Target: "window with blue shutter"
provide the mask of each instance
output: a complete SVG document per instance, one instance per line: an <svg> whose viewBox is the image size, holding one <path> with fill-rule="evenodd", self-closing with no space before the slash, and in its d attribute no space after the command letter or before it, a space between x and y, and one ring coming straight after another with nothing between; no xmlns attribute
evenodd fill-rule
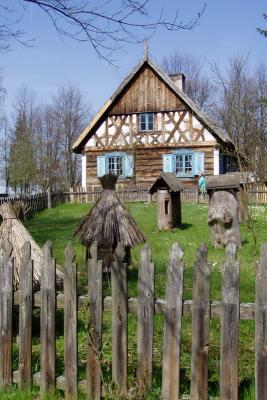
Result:
<svg viewBox="0 0 267 400"><path fill-rule="evenodd" d="M163 172L174 172L173 169L173 154L164 154L163 157Z"/></svg>
<svg viewBox="0 0 267 400"><path fill-rule="evenodd" d="M153 131L154 129L154 113L143 113L139 115L139 125L140 131Z"/></svg>
<svg viewBox="0 0 267 400"><path fill-rule="evenodd" d="M179 177L193 177L199 174L204 171L204 153L200 152L195 152L191 150L178 150L170 154L163 154L163 172L170 172L174 174Z"/></svg>
<svg viewBox="0 0 267 400"><path fill-rule="evenodd" d="M113 152L107 153L105 155L97 157L97 175L98 177L102 176L107 173L112 173L116 175L120 178L129 177L133 177L134 167L134 159L132 154L128 154L120 152Z"/></svg>
<svg viewBox="0 0 267 400"><path fill-rule="evenodd" d="M204 173L204 153L202 152L195 152L194 157L195 162L195 166L194 171L195 171L195 175L199 175L200 173Z"/></svg>
<svg viewBox="0 0 267 400"><path fill-rule="evenodd" d="M124 172L125 177L132 177L134 172L134 158L132 154L125 154L124 158L125 164L124 162L125 170L125 174Z"/></svg>
<svg viewBox="0 0 267 400"><path fill-rule="evenodd" d="M101 176L105 175L106 171L106 159L105 155L103 156L97 156L97 177L101 177Z"/></svg>

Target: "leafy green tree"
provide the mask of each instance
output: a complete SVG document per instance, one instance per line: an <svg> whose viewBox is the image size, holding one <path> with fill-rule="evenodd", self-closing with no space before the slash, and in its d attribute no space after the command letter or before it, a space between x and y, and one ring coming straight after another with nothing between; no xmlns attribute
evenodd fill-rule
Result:
<svg viewBox="0 0 267 400"><path fill-rule="evenodd" d="M9 160L9 183L15 192L30 193L35 184L36 172L36 166L34 156L34 151L32 138L32 134L25 111L20 111L17 119L13 136L11 140Z"/></svg>

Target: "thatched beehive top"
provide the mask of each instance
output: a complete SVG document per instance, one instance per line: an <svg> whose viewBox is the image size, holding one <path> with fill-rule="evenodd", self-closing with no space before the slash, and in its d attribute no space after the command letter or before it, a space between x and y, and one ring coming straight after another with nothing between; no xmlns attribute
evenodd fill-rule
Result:
<svg viewBox="0 0 267 400"><path fill-rule="evenodd" d="M115 191L115 186L117 179L116 175L108 174L99 179L104 189L99 200L96 203L85 218L76 232L76 234L81 241L85 246L90 247L96 240L99 246L112 245L114 248L119 243L126 247L132 247L145 241L145 237L128 211L122 204Z"/></svg>

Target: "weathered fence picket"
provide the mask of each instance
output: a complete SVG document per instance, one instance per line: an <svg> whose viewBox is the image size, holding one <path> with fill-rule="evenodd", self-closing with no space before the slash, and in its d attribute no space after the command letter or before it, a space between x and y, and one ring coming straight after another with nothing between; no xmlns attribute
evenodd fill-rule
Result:
<svg viewBox="0 0 267 400"><path fill-rule="evenodd" d="M12 379L22 388L30 388L32 383L41 387L41 392L44 397L53 391L56 387L65 391L65 398L69 400L77 400L78 389L86 393L88 400L100 400L102 383L101 359L103 350L102 345L102 307L112 310L112 378L119 392L127 393L128 330L127 323L128 313L137 314L137 384L141 397L151 386L153 355L153 324L154 314L163 314L165 319L163 346L162 381L162 400L175 400L179 399L180 381L179 375L180 363L181 322L183 315L192 316L192 355L190 399L195 400L208 400L208 354L210 318L221 318L220 387L220 398L238 400L238 335L239 319L248 320L255 320L255 356L256 396L257 400L266 399L267 349L267 244L262 247L261 260L257 267L256 290L256 304L239 304L239 264L236 260L236 247L232 242L227 246L225 262L222 269L222 293L223 301L210 302L211 266L207 260L207 247L202 244L198 250L195 263L193 287L193 300L182 300L184 263L183 252L176 242L171 249L166 282L166 300L155 299L154 288L154 265L151 259L151 248L146 244L142 250L138 281L139 297L130 299L127 296L127 266L124 262L125 251L121 245L117 246L111 270L112 297L103 298L102 280L103 262L98 260L97 243L90 248L90 257L87 261L88 273L88 295L77 297L77 273L74 253L70 245L65 252L64 275L64 294L55 294L55 261L52 256L52 242L47 242L44 247L44 261L41 274L41 293L32 294L32 265L30 244L26 243L23 248L20 266L20 282L19 291L14 296L14 304L19 306L19 370L12 373L12 309L13 305L12 270L12 247L9 242L1 242L0 247L0 389L11 385ZM78 303L87 307L90 321L89 327L87 355L87 380L78 382L77 323L77 311ZM58 308L64 309L64 353L65 371L64 376L55 377L55 322L56 300ZM32 375L31 361L32 353L32 305L41 308L41 371Z"/></svg>
<svg viewBox="0 0 267 400"><path fill-rule="evenodd" d="M267 246L266 244L262 246L261 255L261 260L257 266L256 282L255 319L255 373L256 395L256 400L265 400L267 391L267 351L266 353L267 345L267 272Z"/></svg>
<svg viewBox="0 0 267 400"><path fill-rule="evenodd" d="M115 251L115 260L112 264L111 273L112 297L112 380L122 392L126 391L127 387L128 349L128 328L127 293L127 264L123 262L125 255L125 249L119 244Z"/></svg>
<svg viewBox="0 0 267 400"><path fill-rule="evenodd" d="M138 280L138 288L139 292L138 301L138 312L137 321L138 325L137 334L137 382L140 392L143 392L151 387L152 371L152 356L153 332L154 300L154 264L151 260L151 248L146 244L141 251L141 259Z"/></svg>
<svg viewBox="0 0 267 400"><path fill-rule="evenodd" d="M77 278L75 256L72 246L69 244L65 251L64 276L64 354L65 376L65 399L69 400L73 400L77 399L78 372L77 371L77 354L78 350L77 341Z"/></svg>
<svg viewBox="0 0 267 400"><path fill-rule="evenodd" d="M191 373L191 400L204 400L208 399L208 349L209 335L210 313L210 282L211 266L207 261L207 256L208 252L206 246L202 244L197 252L197 257L194 268L193 295L192 329L192 350Z"/></svg>
<svg viewBox="0 0 267 400"><path fill-rule="evenodd" d="M55 345L55 325L56 295L55 289L56 269L56 265L55 260L52 256L52 245L50 241L47 241L43 247L44 257L44 264L41 273L41 314L40 325L41 329L40 333L41 341L41 391L43 395L53 391L55 387L55 354L56 350Z"/></svg>
<svg viewBox="0 0 267 400"><path fill-rule="evenodd" d="M12 306L13 292L12 288L13 270L13 262L11 257L12 251L12 246L8 240L1 243L0 250L0 389L8 387L12 382Z"/></svg>
<svg viewBox="0 0 267 400"><path fill-rule="evenodd" d="M100 400L101 396L101 370L100 357L102 341L102 310L103 306L102 289L102 280L103 262L98 260L98 250L96 241L90 249L91 258L88 258L87 262L88 270L88 287L89 309L90 325L88 339L87 368L87 392L89 400Z"/></svg>
<svg viewBox="0 0 267 400"><path fill-rule="evenodd" d="M182 304L183 282L183 276L184 264L182 261L184 253L176 242L172 247L170 254L169 263L167 271L166 300L165 320L164 331L163 355L162 376L162 400L177 400L179 395L180 344L181 334Z"/></svg>
<svg viewBox="0 0 267 400"><path fill-rule="evenodd" d="M238 400L238 338L239 316L239 262L236 261L236 246L234 243L230 243L226 249L227 258L223 267L222 280L223 312L221 320L221 351L220 358L221 362L220 367L220 398L224 400L229 399L234 400Z"/></svg>
<svg viewBox="0 0 267 400"><path fill-rule="evenodd" d="M19 293L20 297L19 318L19 335L20 339L19 354L19 386L22 388L30 388L32 383L32 310L33 294L32 290L33 268L33 261L31 258L31 246L29 242L27 242L23 245L22 252L22 256L20 266L20 274Z"/></svg>

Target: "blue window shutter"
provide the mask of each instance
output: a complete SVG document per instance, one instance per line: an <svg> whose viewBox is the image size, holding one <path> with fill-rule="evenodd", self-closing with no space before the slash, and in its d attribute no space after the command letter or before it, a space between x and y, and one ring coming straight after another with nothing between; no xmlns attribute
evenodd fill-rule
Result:
<svg viewBox="0 0 267 400"><path fill-rule="evenodd" d="M127 177L132 177L134 172L134 158L132 154L125 154L124 161L125 170L124 171L124 175Z"/></svg>
<svg viewBox="0 0 267 400"><path fill-rule="evenodd" d="M205 156L204 152L195 152L194 155L194 174L197 175L201 173L204 173L204 162Z"/></svg>
<svg viewBox="0 0 267 400"><path fill-rule="evenodd" d="M106 157L104 156L97 156L97 176L100 177L104 175L105 175L106 171Z"/></svg>
<svg viewBox="0 0 267 400"><path fill-rule="evenodd" d="M163 172L173 172L173 155L171 154L164 154L163 157Z"/></svg>

